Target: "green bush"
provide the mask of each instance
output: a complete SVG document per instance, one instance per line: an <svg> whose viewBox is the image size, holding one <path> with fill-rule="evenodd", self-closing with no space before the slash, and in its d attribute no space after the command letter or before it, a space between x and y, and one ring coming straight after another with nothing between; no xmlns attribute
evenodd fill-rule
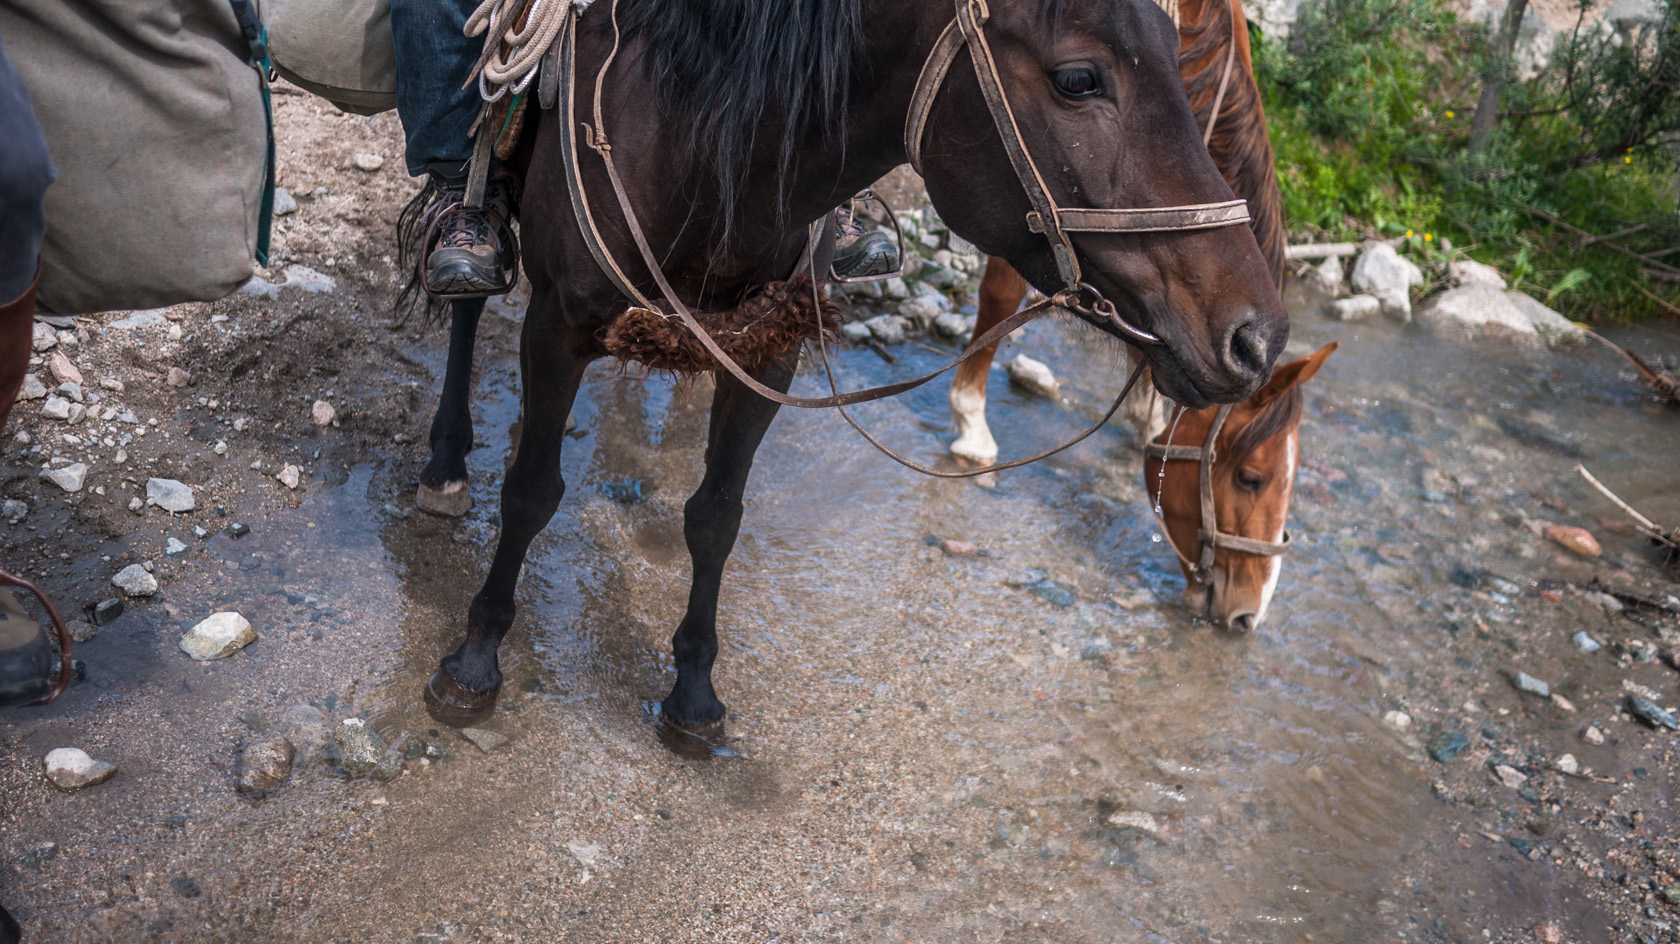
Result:
<svg viewBox="0 0 1680 944"><path fill-rule="evenodd" d="M1674 170L1680 142L1680 25L1670 4L1666 23L1635 41L1616 41L1597 31L1579 30L1534 80L1507 84L1498 125L1480 149L1468 144L1472 114L1484 75L1500 66L1486 28L1460 23L1435 0L1308 0L1287 44L1254 39L1255 67L1265 100L1287 218L1296 238L1339 239L1410 235L1407 246L1438 251L1442 236L1572 317L1617 320L1668 312L1652 295L1672 301L1679 286L1645 277L1646 263L1598 244L1581 247L1582 235L1543 217L1544 213L1599 236L1643 226L1616 241L1628 249L1649 254L1680 246ZM1662 259L1680 266L1680 250Z"/></svg>

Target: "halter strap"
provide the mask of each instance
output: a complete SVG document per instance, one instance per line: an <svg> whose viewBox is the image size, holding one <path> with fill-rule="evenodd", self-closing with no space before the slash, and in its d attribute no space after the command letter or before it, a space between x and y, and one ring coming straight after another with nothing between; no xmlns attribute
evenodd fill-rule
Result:
<svg viewBox="0 0 1680 944"><path fill-rule="evenodd" d="M1283 556L1292 544L1290 534L1285 530L1281 541L1268 541L1231 534L1219 530L1212 488L1212 472L1217 460L1216 447L1219 435L1233 408L1230 404L1220 406L1202 446L1198 447L1167 443L1149 442L1144 447L1145 455L1168 461L1196 461L1199 465L1199 513L1198 538L1201 546L1198 560L1193 562L1173 540L1170 530L1157 510L1157 517L1168 545L1192 573L1193 578L1205 585L1211 578L1216 549L1222 547L1238 552L1264 556ZM1151 510L1159 506L1160 494L1158 490ZM1164 489L1164 479L1159 487Z"/></svg>

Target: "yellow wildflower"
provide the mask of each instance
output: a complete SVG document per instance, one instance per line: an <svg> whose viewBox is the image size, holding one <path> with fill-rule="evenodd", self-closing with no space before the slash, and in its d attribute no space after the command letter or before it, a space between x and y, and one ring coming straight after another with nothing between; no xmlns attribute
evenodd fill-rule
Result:
<svg viewBox="0 0 1680 944"><path fill-rule="evenodd" d="M1423 237L1426 242L1429 242L1433 240L1432 234L1426 232Z"/></svg>
<svg viewBox="0 0 1680 944"><path fill-rule="evenodd" d="M1449 119L1454 119L1455 115L1454 111L1448 109L1445 113L1445 117Z"/></svg>

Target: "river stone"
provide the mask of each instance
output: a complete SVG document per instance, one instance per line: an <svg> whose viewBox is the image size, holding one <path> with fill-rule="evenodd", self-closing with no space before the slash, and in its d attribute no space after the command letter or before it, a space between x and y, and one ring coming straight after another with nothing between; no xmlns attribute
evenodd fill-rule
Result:
<svg viewBox="0 0 1680 944"><path fill-rule="evenodd" d="M1515 790L1520 788L1529 779L1527 775L1508 765L1502 764L1495 764L1492 769L1498 781L1508 788Z"/></svg>
<svg viewBox="0 0 1680 944"><path fill-rule="evenodd" d="M88 469L84 463L75 463L61 468L41 470L40 476L56 485L68 493L75 493L80 491L83 487Z"/></svg>
<svg viewBox="0 0 1680 944"><path fill-rule="evenodd" d="M934 300L934 296L919 294L899 304L896 309L898 316L920 330L924 330L946 311Z"/></svg>
<svg viewBox="0 0 1680 944"><path fill-rule="evenodd" d="M1444 291L1430 299L1416 312L1419 324L1440 332L1474 338L1487 337L1504 337L1526 344L1539 345L1542 340L1530 316L1511 299L1509 293L1489 284L1473 283Z"/></svg>
<svg viewBox="0 0 1680 944"><path fill-rule="evenodd" d="M1392 318L1405 322L1411 321L1412 311L1409 296L1409 287L1423 283L1423 274L1417 266L1399 255L1393 247L1380 243L1363 252L1354 263L1351 281L1355 292L1376 296L1380 301L1383 312Z"/></svg>
<svg viewBox="0 0 1680 944"><path fill-rule="evenodd" d="M874 337L885 344L894 344L904 342L906 335L906 320L898 315L884 314L867 320L863 322L870 330Z"/></svg>
<svg viewBox="0 0 1680 944"><path fill-rule="evenodd" d="M473 727L467 727L460 730L461 735L476 746L480 750L487 754L506 744L509 740L506 736L491 730Z"/></svg>
<svg viewBox="0 0 1680 944"><path fill-rule="evenodd" d="M32 373L27 373L24 377L17 400L32 400L41 399L47 396L47 389L43 382Z"/></svg>
<svg viewBox="0 0 1680 944"><path fill-rule="evenodd" d="M1574 643L1580 651L1590 653L1602 648L1601 644L1584 631L1577 631L1572 638Z"/></svg>
<svg viewBox="0 0 1680 944"><path fill-rule="evenodd" d="M1373 295L1361 294L1330 302L1324 308L1326 315L1333 319L1344 322L1365 321L1378 315L1382 309L1382 301Z"/></svg>
<svg viewBox="0 0 1680 944"><path fill-rule="evenodd" d="M166 556L173 558L183 557L189 549L186 544L177 538L171 536L166 539L165 550Z"/></svg>
<svg viewBox="0 0 1680 944"><path fill-rule="evenodd" d="M298 467L287 463L276 476L277 481L289 489L298 489L301 479L301 473Z"/></svg>
<svg viewBox="0 0 1680 944"><path fill-rule="evenodd" d="M341 771L352 776L370 775L379 780L391 780L401 772L401 760L380 736L361 719L353 717L344 720L334 734L339 753L334 762Z"/></svg>
<svg viewBox="0 0 1680 944"><path fill-rule="evenodd" d="M944 289L950 289L956 286L961 279L961 274L953 269L941 264L931 262L923 266L918 275L918 280L925 284Z"/></svg>
<svg viewBox="0 0 1680 944"><path fill-rule="evenodd" d="M977 317L956 312L945 312L935 318L933 322L933 328L940 335L949 338L959 338L975 329Z"/></svg>
<svg viewBox="0 0 1680 944"><path fill-rule="evenodd" d="M149 478L146 484L146 500L148 505L155 505L168 512L179 513L192 511L196 506L196 500L191 488L178 480L157 478Z"/></svg>
<svg viewBox="0 0 1680 944"><path fill-rule="evenodd" d="M384 157L380 154L368 152L355 154L353 160L355 166L359 169L366 172L373 172L382 168L385 162Z"/></svg>
<svg viewBox="0 0 1680 944"><path fill-rule="evenodd" d="M1346 280L1341 258L1336 256L1330 256L1317 266L1308 269L1305 279L1319 291L1332 298L1342 293Z"/></svg>
<svg viewBox="0 0 1680 944"><path fill-rule="evenodd" d="M1469 738L1463 734L1454 732L1441 734L1432 739L1428 745L1428 753L1435 760L1442 763L1449 763L1457 759L1460 754L1470 747Z"/></svg>
<svg viewBox="0 0 1680 944"><path fill-rule="evenodd" d="M1653 727L1661 727L1680 732L1680 720L1677 720L1674 714L1660 707L1648 699L1636 695L1630 694L1626 698L1626 706L1629 713L1644 721Z"/></svg>
<svg viewBox="0 0 1680 944"><path fill-rule="evenodd" d="M109 624L122 615L125 607L123 602L120 598L112 597L99 602L94 608L94 621L101 626Z"/></svg>
<svg viewBox="0 0 1680 944"><path fill-rule="evenodd" d="M1152 835L1157 834L1161 828L1160 822L1150 813L1142 811L1122 811L1109 815L1108 820L1110 825L1133 828Z"/></svg>
<svg viewBox="0 0 1680 944"><path fill-rule="evenodd" d="M1586 335L1586 330L1537 300L1521 292L1506 291L1506 298L1526 315L1540 339L1549 347L1554 348L1584 342Z"/></svg>
<svg viewBox="0 0 1680 944"><path fill-rule="evenodd" d="M140 564L132 564L124 568L111 578L111 584L121 590L129 597L150 597L158 591L157 579Z"/></svg>
<svg viewBox="0 0 1680 944"><path fill-rule="evenodd" d="M59 384L56 391L58 395L77 404L85 403L85 393L80 383L66 381Z"/></svg>
<svg viewBox="0 0 1680 944"><path fill-rule="evenodd" d="M298 210L298 204L295 197L285 188L275 187L272 212L275 217L281 217L290 215Z"/></svg>
<svg viewBox="0 0 1680 944"><path fill-rule="evenodd" d="M318 426L330 426L336 418L336 410L332 404L325 400L317 400L311 405L311 420Z"/></svg>
<svg viewBox="0 0 1680 944"><path fill-rule="evenodd" d="M85 752L77 748L58 748L49 752L44 759L44 770L47 777L56 787L68 791L99 784L111 779L118 771L114 764L92 758Z"/></svg>
<svg viewBox="0 0 1680 944"><path fill-rule="evenodd" d="M1054 399L1059 395L1060 385L1047 365L1021 353L1007 364L1007 372L1011 381L1030 392L1040 396Z"/></svg>
<svg viewBox="0 0 1680 944"><path fill-rule="evenodd" d="M868 325L861 322L851 321L841 325L841 336L849 343L858 344L864 343L871 339L873 335Z"/></svg>
<svg viewBox="0 0 1680 944"><path fill-rule="evenodd" d="M196 661L210 661L228 657L256 640L257 636L248 620L237 612L227 611L214 614L197 624L182 636L178 646Z"/></svg>
<svg viewBox="0 0 1680 944"><path fill-rule="evenodd" d="M1474 284L1490 285L1501 290L1507 289L1507 282L1494 267L1469 259L1460 259L1448 264L1448 280L1455 287Z"/></svg>
<svg viewBox="0 0 1680 944"><path fill-rule="evenodd" d="M1558 758L1554 765L1565 774L1575 774L1579 772L1579 763L1573 754L1565 753Z"/></svg>
<svg viewBox="0 0 1680 944"><path fill-rule="evenodd" d="M332 740L331 727L324 712L312 705L305 703L299 703L291 706L280 715L277 724L297 750L305 762L315 762L321 757L327 744Z"/></svg>
<svg viewBox="0 0 1680 944"><path fill-rule="evenodd" d="M296 754L295 746L286 737L278 737L246 746L241 755L236 789L243 794L254 796L265 795L281 784L290 775Z"/></svg>
<svg viewBox="0 0 1680 944"><path fill-rule="evenodd" d="M336 289L336 280L332 277L305 266L296 264L287 266L284 272L286 280L283 285L288 288L295 287L312 294L329 293Z"/></svg>
<svg viewBox="0 0 1680 944"><path fill-rule="evenodd" d="M15 499L6 499L0 506L0 516L12 523L18 522L28 514L28 507L26 503Z"/></svg>
<svg viewBox="0 0 1680 944"><path fill-rule="evenodd" d="M190 372L178 367L172 367L168 369L165 382L169 387L184 388L192 384L192 377Z"/></svg>
<svg viewBox="0 0 1680 944"><path fill-rule="evenodd" d="M59 383L73 383L79 386L84 383L82 374L62 351L56 351L47 358L46 365L49 371Z"/></svg>
<svg viewBox="0 0 1680 944"><path fill-rule="evenodd" d="M1512 678L1512 683L1518 690L1545 698L1550 698L1550 689L1548 684L1533 677L1523 672L1518 672Z"/></svg>
<svg viewBox="0 0 1680 944"><path fill-rule="evenodd" d="M33 325L31 346L33 351L39 353L49 350L58 344L58 332L49 325L37 322Z"/></svg>
<svg viewBox="0 0 1680 944"><path fill-rule="evenodd" d="M72 401L54 394L47 397L41 411L42 416L49 419L68 420Z"/></svg>
<svg viewBox="0 0 1680 944"><path fill-rule="evenodd" d="M68 620L66 626L74 643L78 644L88 642L97 636L100 628L88 620Z"/></svg>
<svg viewBox="0 0 1680 944"><path fill-rule="evenodd" d="M1602 553L1602 548L1591 533L1579 527L1558 525L1549 525L1543 529L1542 533L1544 537L1579 555L1587 557L1599 557Z"/></svg>

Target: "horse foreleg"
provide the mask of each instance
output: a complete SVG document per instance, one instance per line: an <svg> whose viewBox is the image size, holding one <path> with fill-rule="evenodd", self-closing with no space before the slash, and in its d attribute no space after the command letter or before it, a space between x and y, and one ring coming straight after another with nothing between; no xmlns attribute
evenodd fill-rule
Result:
<svg viewBox="0 0 1680 944"><path fill-rule="evenodd" d="M719 372L712 406L704 475L699 487L684 506L684 533L691 556L693 573L688 607L672 641L678 679L660 709L667 720L689 731L715 727L722 723L727 709L714 692L711 675L717 651L716 613L723 570L737 538L743 511L744 490L754 456L779 406L755 394L732 377ZM755 379L783 393L790 387L798 354L797 349L755 371Z"/></svg>
<svg viewBox="0 0 1680 944"><path fill-rule="evenodd" d="M471 508L466 455L472 449L474 435L470 410L471 376L476 330L485 303L484 299L456 300L452 305L450 345L443 388L429 436L432 457L420 475L416 496L417 507L434 514L459 518Z"/></svg>
<svg viewBox="0 0 1680 944"><path fill-rule="evenodd" d="M995 342L958 367L949 396L949 405L959 435L949 449L954 456L984 464L995 462L999 451L985 418L986 388L989 371L998 347ZM1026 296L1027 284L1002 258L989 257L980 285L978 313L974 334L978 336L1013 314Z"/></svg>
<svg viewBox="0 0 1680 944"><path fill-rule="evenodd" d="M443 660L427 687L426 702L434 717L449 724L464 725L480 720L492 712L503 680L496 653L516 614L514 592L530 543L549 522L566 490L559 465L566 421L585 369L592 359L588 332L569 329L539 315L535 305L525 324L521 347L523 429L514 461L505 476L501 502L502 528L486 582L469 607L467 634L460 646Z"/></svg>

